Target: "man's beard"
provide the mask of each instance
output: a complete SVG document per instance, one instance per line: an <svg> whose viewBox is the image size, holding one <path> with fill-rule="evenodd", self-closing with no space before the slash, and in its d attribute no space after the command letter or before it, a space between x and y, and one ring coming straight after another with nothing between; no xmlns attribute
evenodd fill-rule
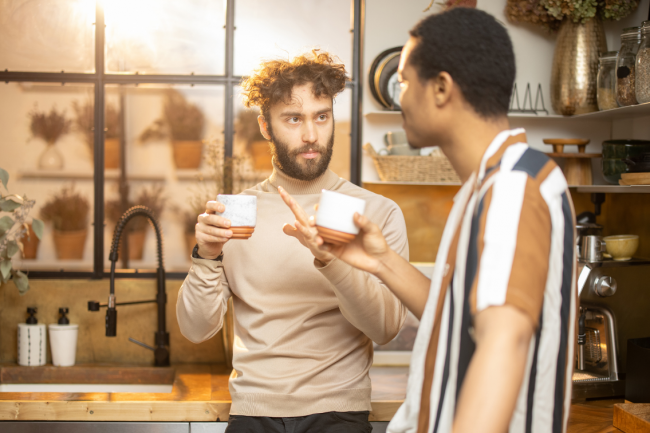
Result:
<svg viewBox="0 0 650 433"><path fill-rule="evenodd" d="M322 146L313 144L307 144L295 150L290 150L287 144L279 140L273 133L271 126L269 121L268 126L268 130L271 140L271 153L276 164L281 171L289 177L304 181L310 181L315 179L322 175L327 169L332 157L334 141L334 124L332 129L332 133L326 146ZM320 153L320 158L309 159L305 159L305 165L301 165L298 161L301 153L309 152L310 150L315 151Z"/></svg>

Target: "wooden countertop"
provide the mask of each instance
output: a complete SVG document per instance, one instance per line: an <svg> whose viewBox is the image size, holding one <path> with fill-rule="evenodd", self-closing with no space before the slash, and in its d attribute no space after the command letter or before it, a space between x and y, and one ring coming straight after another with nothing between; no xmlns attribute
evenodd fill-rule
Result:
<svg viewBox="0 0 650 433"><path fill-rule="evenodd" d="M231 371L222 365L175 365L174 370L172 393L28 393L0 392L0 421L33 420L72 421L193 421L197 422L226 421L230 410L231 400L228 388L228 381ZM405 398L407 368L378 367L371 370L371 377L373 385L371 421L389 421ZM0 366L0 382L11 383L74 383L70 381L71 376L81 371L90 378L84 383L99 383L92 371L114 379L120 367L90 366L81 365L67 368L43 367L18 368L15 364ZM131 378L128 383L144 383L132 379L137 376L138 368L147 376L156 368L151 367L127 367L120 373ZM61 370L62 378L52 379L51 371ZM31 374L29 380L21 375L21 371ZM157 376L165 377L164 371Z"/></svg>
<svg viewBox="0 0 650 433"><path fill-rule="evenodd" d="M177 365L173 367L173 385L171 393L18 393L0 392L0 421L35 420L66 421L181 421L206 422L227 420L231 402L228 386L230 370L222 365ZM85 383L99 383L96 377L97 372L112 381L118 376L129 383L151 383L152 377L156 380L171 378L171 369L157 369L150 367L88 366L83 365L61 369L51 367L38 367L28 368L30 378L20 375L21 369L15 365L0 365L0 383L34 383L34 376L42 383L49 382L70 383L70 379L76 372L90 377ZM391 367L373 367L371 371L372 388L370 421L389 421L403 401L406 392L407 368ZM622 432L612 426L614 404L624 400L600 400L571 405L568 433L597 433ZM53 371L62 370L58 377L53 379ZM148 374L137 375L138 369Z"/></svg>

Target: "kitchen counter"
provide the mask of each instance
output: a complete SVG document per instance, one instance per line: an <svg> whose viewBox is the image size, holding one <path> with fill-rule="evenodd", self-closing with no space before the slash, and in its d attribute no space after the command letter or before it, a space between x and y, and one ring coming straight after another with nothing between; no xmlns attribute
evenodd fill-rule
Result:
<svg viewBox="0 0 650 433"><path fill-rule="evenodd" d="M204 422L227 420L231 402L228 386L228 381L231 371L222 365L177 365L169 368L80 365L72 367L60 368L50 366L40 367L20 367L15 365L0 365L0 383L102 383L96 376L104 375L104 383L114 383L122 377L121 383L163 383L167 380L173 380L172 393L65 393L31 392L0 392L0 421L36 420L65 421L186 421ZM407 368L395 367L376 367L371 369L372 389L372 404L371 421L389 421L405 397Z"/></svg>
<svg viewBox="0 0 650 433"><path fill-rule="evenodd" d="M83 379L85 383L164 383L172 380L172 393L54 393L0 392L0 421L32 421L36 420L59 421L145 421L168 422L174 421L195 422L227 421L231 402L228 387L230 370L222 365L179 365L169 368L81 365L67 368L45 367L20 367L13 365L0 365L0 383L70 383ZM371 398L372 404L371 421L389 421L403 401L406 392L407 368L397 367L372 367L371 374L373 388ZM624 400L600 400L572 404L568 432L594 433L621 432L612 426L613 405Z"/></svg>

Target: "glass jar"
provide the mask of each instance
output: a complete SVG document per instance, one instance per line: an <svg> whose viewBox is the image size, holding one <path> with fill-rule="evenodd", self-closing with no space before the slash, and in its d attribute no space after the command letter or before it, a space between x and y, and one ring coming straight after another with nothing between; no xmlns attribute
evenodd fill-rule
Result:
<svg viewBox="0 0 650 433"><path fill-rule="evenodd" d="M617 78L616 85L616 100L620 106L628 106L637 104L635 92L635 73L636 55L639 48L640 40L640 27L630 27L623 29L621 36L621 47L617 56L616 71Z"/></svg>
<svg viewBox="0 0 650 433"><path fill-rule="evenodd" d="M605 53L599 57L599 66L597 80L597 99L598 109L602 111L603 110L617 108L618 104L616 100L616 72L617 50Z"/></svg>
<svg viewBox="0 0 650 433"><path fill-rule="evenodd" d="M635 88L636 98L638 103L645 103L650 102L650 20L644 22L641 29L641 41L636 59L636 83Z"/></svg>

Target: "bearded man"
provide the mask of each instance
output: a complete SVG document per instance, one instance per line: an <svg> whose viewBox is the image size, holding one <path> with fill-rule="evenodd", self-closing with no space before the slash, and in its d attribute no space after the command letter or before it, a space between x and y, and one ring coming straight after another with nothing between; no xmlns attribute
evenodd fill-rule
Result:
<svg viewBox="0 0 650 433"><path fill-rule="evenodd" d="M209 201L196 226L197 245L192 255L192 265L178 296L177 315L182 335L196 343L209 339L221 329L229 298L233 297L235 342L233 350L234 377L229 384L232 402L227 432L370 432L369 415L371 387L369 372L373 356L373 341L384 345L396 336L406 317L406 308L379 279L368 273L354 268L317 247L302 235L309 222L304 209L313 209L323 188L366 200L366 216L379 226L390 247L408 261L408 245L403 215L395 203L344 180L328 169L334 143L333 99L344 89L347 78L345 68L327 53L315 51L289 61L279 60L266 62L242 84L246 107L260 107L259 125L262 135L270 142L274 170L270 177L242 194L257 196L258 209L256 231L248 241L231 241L230 221L216 214L225 211L224 203Z"/></svg>

